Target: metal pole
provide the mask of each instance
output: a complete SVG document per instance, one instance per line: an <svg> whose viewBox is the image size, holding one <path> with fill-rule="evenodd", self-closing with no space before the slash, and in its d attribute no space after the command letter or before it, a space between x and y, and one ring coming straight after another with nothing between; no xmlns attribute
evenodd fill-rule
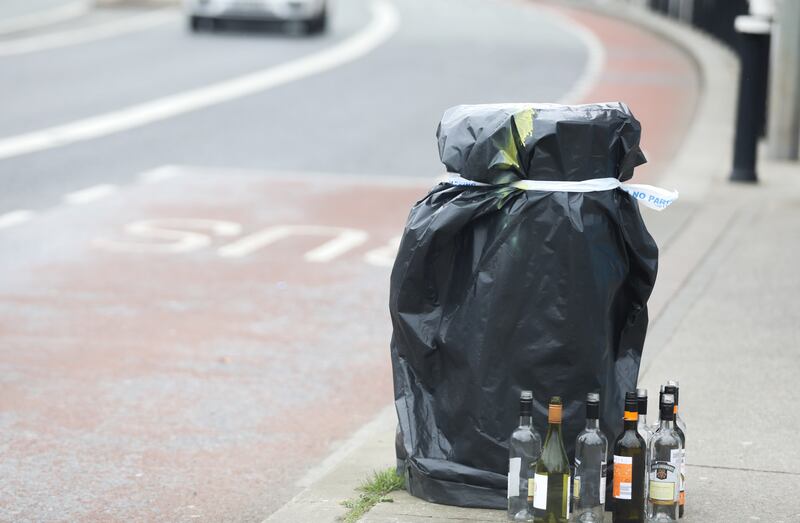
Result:
<svg viewBox="0 0 800 523"><path fill-rule="evenodd" d="M766 104L763 87L764 77L767 73L769 52L770 24L767 20L751 16L738 16L734 25L740 34L740 52L741 66L735 136L733 169L729 180L740 182L757 182L756 164L757 156L757 142L764 119Z"/></svg>
<svg viewBox="0 0 800 523"><path fill-rule="evenodd" d="M800 0L785 0L778 4L778 12L775 18L776 25L772 47L769 105L768 132L768 151L771 158L782 160L796 160L800 158Z"/></svg>

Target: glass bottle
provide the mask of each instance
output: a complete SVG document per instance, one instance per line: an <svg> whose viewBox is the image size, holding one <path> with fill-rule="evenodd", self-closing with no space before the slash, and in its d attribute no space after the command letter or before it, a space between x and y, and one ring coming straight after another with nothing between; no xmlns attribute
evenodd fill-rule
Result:
<svg viewBox="0 0 800 523"><path fill-rule="evenodd" d="M569 518L570 502L570 465L563 442L562 429L562 404L560 396L553 396L550 401L548 413L548 429L541 456L537 464L534 479L534 491L533 510L535 523L567 523Z"/></svg>
<svg viewBox="0 0 800 523"><path fill-rule="evenodd" d="M578 523L603 523L606 485L606 478L608 442L606 437L599 427L599 393L588 393L586 403L586 428L577 436L575 448L575 475L573 479L573 510L572 521Z"/></svg>
<svg viewBox="0 0 800 523"><path fill-rule="evenodd" d="M648 470L648 479L649 483L647 509L648 523L667 523L676 522L679 518L680 473L682 444L674 422L674 396L670 394L662 394L660 401L660 423L659 428L648 445L648 454L650 466Z"/></svg>
<svg viewBox="0 0 800 523"><path fill-rule="evenodd" d="M536 464L541 454L542 446L540 437L533 426L532 417L532 403L533 397L531 391L522 391L520 397L520 411L519 426L512 432L509 442L508 504L508 520L533 522L532 503L533 492L528 491L529 480L533 478Z"/></svg>
<svg viewBox="0 0 800 523"><path fill-rule="evenodd" d="M613 523L644 523L644 508L645 466L646 444L637 431L638 419L638 405L636 392L627 392L625 397L624 430L614 443L613 494L614 498Z"/></svg>
<svg viewBox="0 0 800 523"><path fill-rule="evenodd" d="M637 396L638 418L637 430L647 444L656 430L654 427L647 424L648 397L648 393L647 389L637 389Z"/></svg>
<svg viewBox="0 0 800 523"><path fill-rule="evenodd" d="M673 395L675 402L674 406L675 422L675 429L678 433L681 439L682 444L680 473L681 479L680 484L679 507L679 517L682 518L685 512L685 506L686 494L685 490L686 478L686 440L685 433L686 425L680 417L678 410L679 406L679 387L677 381L668 381L664 389L664 393Z"/></svg>
<svg viewBox="0 0 800 523"><path fill-rule="evenodd" d="M647 445L658 427L658 420L653 427L647 424L648 397L648 393L647 389L637 389L637 396L638 418L637 430L644 440L646 445ZM645 457L645 472L649 471L649 465L648 456L646 452ZM647 491L649 484L645 477L645 483L644 500L647 501Z"/></svg>

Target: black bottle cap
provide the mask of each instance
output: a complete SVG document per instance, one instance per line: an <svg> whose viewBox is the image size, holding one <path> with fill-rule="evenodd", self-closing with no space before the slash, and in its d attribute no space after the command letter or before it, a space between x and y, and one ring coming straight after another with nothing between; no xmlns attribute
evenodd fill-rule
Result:
<svg viewBox="0 0 800 523"><path fill-rule="evenodd" d="M625 401L625 410L631 412L638 412L638 400L636 392L626 392Z"/></svg>
<svg viewBox="0 0 800 523"><path fill-rule="evenodd" d="M599 400L600 398L599 393L588 393L586 401L586 415L587 419L599 419Z"/></svg>
<svg viewBox="0 0 800 523"><path fill-rule="evenodd" d="M522 391L520 395L520 417L532 416L532 401L533 397L531 391Z"/></svg>
<svg viewBox="0 0 800 523"><path fill-rule="evenodd" d="M667 386L673 388L673 390L675 405L679 405L679 385L678 381L673 380L669 380L668 382L667 380Z"/></svg>
<svg viewBox="0 0 800 523"><path fill-rule="evenodd" d="M666 394L672 394L674 398L674 405L677 406L679 405L679 396L678 394L679 390L677 385L671 384L674 382L669 382L664 388L663 392Z"/></svg>
<svg viewBox="0 0 800 523"><path fill-rule="evenodd" d="M674 421L674 409L675 403L673 394L665 392L666 393L662 393L660 400L660 416L661 420Z"/></svg>
<svg viewBox="0 0 800 523"><path fill-rule="evenodd" d="M648 394L647 389L637 389L637 396L638 410L639 414L646 415L648 408Z"/></svg>

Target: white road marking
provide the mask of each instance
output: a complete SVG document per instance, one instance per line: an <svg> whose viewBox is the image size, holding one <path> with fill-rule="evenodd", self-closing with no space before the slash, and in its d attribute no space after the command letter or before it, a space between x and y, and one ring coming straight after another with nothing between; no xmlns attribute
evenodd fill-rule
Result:
<svg viewBox="0 0 800 523"><path fill-rule="evenodd" d="M587 103L586 97L597 82L603 68L606 59L604 46L593 32L569 17L553 9L545 8L540 12L546 12L553 22L574 35L584 44L588 53L587 63L579 78L573 85L570 90L559 98L558 103L564 104Z"/></svg>
<svg viewBox="0 0 800 523"><path fill-rule="evenodd" d="M81 205L96 201L117 192L117 187L109 184L100 184L66 194L62 197L64 202L71 205Z"/></svg>
<svg viewBox="0 0 800 523"><path fill-rule="evenodd" d="M199 230L208 231L214 236L235 236L241 233L241 225L235 222L221 220L186 218L167 218L163 219L140 220L126 225L125 232L134 237L156 241L144 242L127 242L104 239L97 239L92 242L93 247L118 252L149 253L167 253L172 254L190 252L209 246L212 241L212 236L195 231Z"/></svg>
<svg viewBox="0 0 800 523"><path fill-rule="evenodd" d="M317 263L327 262L364 243L368 238L368 233L362 230L342 227L307 225L276 225L262 230L239 239L218 249L219 256L225 258L242 258L264 247L283 239L299 235L312 235L333 236L332 239L306 253L303 258L307 261Z"/></svg>
<svg viewBox="0 0 800 523"><path fill-rule="evenodd" d="M0 215L0 229L6 228L23 223L31 219L36 214L32 211L28 210L16 210Z"/></svg>
<svg viewBox="0 0 800 523"><path fill-rule="evenodd" d="M151 28L179 18L175 11L162 10L136 16L132 16L101 24L12 40L7 42L0 42L0 57L17 55L80 44Z"/></svg>
<svg viewBox="0 0 800 523"><path fill-rule="evenodd" d="M364 260L368 263L374 266L391 268L394 264L402 238L401 236L397 236L388 241L387 244L381 247L368 251L364 256Z"/></svg>
<svg viewBox="0 0 800 523"><path fill-rule="evenodd" d="M44 11L30 14L13 17L10 19L0 21L0 35L20 32L57 23L69 19L74 18L88 11L90 6L87 1L83 0L70 3Z"/></svg>
<svg viewBox="0 0 800 523"><path fill-rule="evenodd" d="M354 35L331 47L293 61L218 83L162 98L116 111L41 130L0 139L0 159L8 158L100 137L132 129L256 93L332 69L362 57L383 43L396 31L399 24L399 16L395 7L386 0L374 0L371 4L372 18L366 27Z"/></svg>
<svg viewBox="0 0 800 523"><path fill-rule="evenodd" d="M151 170L143 172L138 175L140 183L147 184L152 184L176 177L181 174L182 170L180 167L172 165L164 165Z"/></svg>

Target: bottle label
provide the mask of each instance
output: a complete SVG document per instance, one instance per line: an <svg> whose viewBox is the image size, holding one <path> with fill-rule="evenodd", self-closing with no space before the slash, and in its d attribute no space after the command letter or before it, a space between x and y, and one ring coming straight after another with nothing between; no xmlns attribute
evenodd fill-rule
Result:
<svg viewBox="0 0 800 523"><path fill-rule="evenodd" d="M573 491L572 496L576 499L580 499L580 477L577 472L582 469L580 467L582 462L576 456L575 461L575 475L573 479L572 490Z"/></svg>
<svg viewBox="0 0 800 523"><path fill-rule="evenodd" d="M628 410L624 411L624 420L627 421L638 421L638 411L626 411Z"/></svg>
<svg viewBox="0 0 800 523"><path fill-rule="evenodd" d="M571 499L570 501L571 493L571 486L570 478L569 474L565 474L562 481L562 485L566 485L567 487L563 501L562 510L568 520L570 517Z"/></svg>
<svg viewBox="0 0 800 523"><path fill-rule="evenodd" d="M546 510L547 506L547 497L548 475L536 473L533 480L534 486L533 493L534 491L533 507L539 509Z"/></svg>
<svg viewBox="0 0 800 523"><path fill-rule="evenodd" d="M518 458L511 458L509 461L508 484L507 489L508 494L507 495L508 498L517 497L520 495L520 478L521 458L517 457Z"/></svg>
<svg viewBox="0 0 800 523"><path fill-rule="evenodd" d="M614 498L619 499L628 500L632 499L632 486L633 458L631 457L614 455L614 465L613 494Z"/></svg>
<svg viewBox="0 0 800 523"><path fill-rule="evenodd" d="M605 504L606 488L607 466L606 461L602 461L601 466L600 472L599 495L600 503L601 505Z"/></svg>
<svg viewBox="0 0 800 523"><path fill-rule="evenodd" d="M686 464L686 460L685 449L681 449L680 454L680 479L680 505L685 505L685 486Z"/></svg>
<svg viewBox="0 0 800 523"><path fill-rule="evenodd" d="M669 462L663 461L655 461L650 465L649 480L649 500L655 504L670 504L678 501L678 486L680 482L679 476L680 464L676 461Z"/></svg>

